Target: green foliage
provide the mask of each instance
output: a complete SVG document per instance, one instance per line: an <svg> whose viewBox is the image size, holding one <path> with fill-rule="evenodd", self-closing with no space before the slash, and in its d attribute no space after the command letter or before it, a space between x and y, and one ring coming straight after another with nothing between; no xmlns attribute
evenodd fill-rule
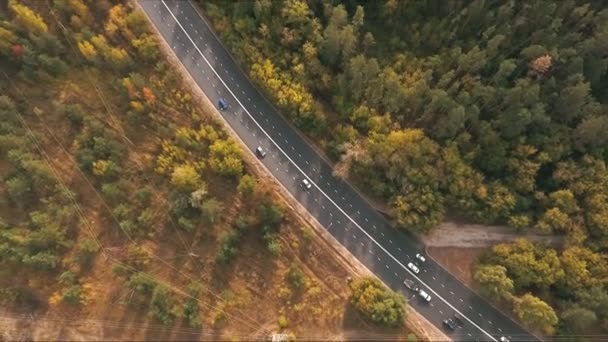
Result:
<svg viewBox="0 0 608 342"><path fill-rule="evenodd" d="M523 239L518 239L512 244L498 244L492 248L492 255L490 259L493 263L504 266L506 268L508 276L512 279L517 290L525 289L540 288L547 289L551 286L561 281L565 276L560 260L555 250L541 245L535 245L527 240Z"/></svg>
<svg viewBox="0 0 608 342"><path fill-rule="evenodd" d="M234 258L238 252L238 248L237 245L241 236L240 232L237 230L232 230L220 237L219 241L219 248L218 253L216 256L216 262L220 264L226 264Z"/></svg>
<svg viewBox="0 0 608 342"><path fill-rule="evenodd" d="M374 278L361 278L353 281L350 285L352 291L351 300L352 304L360 311L374 322L392 326L401 324L405 315L405 309L406 303L405 299L402 295L387 288L381 282Z"/></svg>
<svg viewBox="0 0 608 342"><path fill-rule="evenodd" d="M244 197L249 198L250 198L255 191L257 186L257 181L255 177L247 174L241 177L239 181L239 184L237 188L238 191L243 194Z"/></svg>
<svg viewBox="0 0 608 342"><path fill-rule="evenodd" d="M224 210L223 204L219 201L213 198L204 201L200 207L201 213L204 219L211 223L216 223L221 216Z"/></svg>
<svg viewBox="0 0 608 342"><path fill-rule="evenodd" d="M160 285L155 287L152 295L151 306L151 313L153 317L154 317L166 325L172 324L177 315L176 312L177 300L173 297L173 293L167 288L164 286Z"/></svg>
<svg viewBox="0 0 608 342"><path fill-rule="evenodd" d="M82 295L82 287L79 285L73 285L68 288L63 292L62 299L65 302L73 305L80 304Z"/></svg>
<svg viewBox="0 0 608 342"><path fill-rule="evenodd" d="M305 276L301 269L295 264L291 264L287 272L287 278L291 286L295 288L296 289L302 289L305 285Z"/></svg>
<svg viewBox="0 0 608 342"><path fill-rule="evenodd" d="M127 284L130 288L135 290L141 293L150 293L157 287L157 283L150 276L146 274L141 272L137 272L132 274L128 279Z"/></svg>
<svg viewBox="0 0 608 342"><path fill-rule="evenodd" d="M98 242L92 239L84 239L79 242L78 250L76 258L81 264L86 264L90 262L93 258L95 254L99 251L101 247Z"/></svg>
<svg viewBox="0 0 608 342"><path fill-rule="evenodd" d="M474 276L475 281L477 282L484 295L496 300L508 300L512 298L514 287L513 281L508 277L506 268L498 265L479 265L475 271Z"/></svg>

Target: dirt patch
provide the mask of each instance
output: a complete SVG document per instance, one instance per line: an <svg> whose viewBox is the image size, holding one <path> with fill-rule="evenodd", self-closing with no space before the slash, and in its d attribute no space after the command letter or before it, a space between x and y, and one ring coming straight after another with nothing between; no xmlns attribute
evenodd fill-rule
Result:
<svg viewBox="0 0 608 342"><path fill-rule="evenodd" d="M428 247L427 252L434 260L440 264L458 279L469 287L473 287L473 279L472 272L479 258L488 248L469 248L447 247Z"/></svg>
<svg viewBox="0 0 608 342"><path fill-rule="evenodd" d="M496 244L512 242L518 238L524 238L534 242L542 242L550 244L554 246L561 246L564 242L564 238L559 236L535 234L535 233L522 234L514 229L506 226L495 226L459 223L455 222L443 222L428 235L420 236L427 246L432 247L448 247L477 248L490 247Z"/></svg>

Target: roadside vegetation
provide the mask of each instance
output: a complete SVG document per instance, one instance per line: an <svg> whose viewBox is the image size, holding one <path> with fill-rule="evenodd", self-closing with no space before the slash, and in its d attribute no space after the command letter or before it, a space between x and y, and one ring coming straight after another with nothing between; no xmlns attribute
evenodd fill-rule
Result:
<svg viewBox="0 0 608 342"><path fill-rule="evenodd" d="M150 30L146 17L128 2L101 0L11 0L0 3L0 302L5 309L73 320L87 319L104 320L123 327L114 338L141 339L161 325L169 338L174 327L188 338L264 338L276 331L306 337L314 326L320 336L332 336L367 325L363 316L343 316L349 300L346 267L336 261L332 250L317 237L289 204L278 196L269 181L258 178L237 142L226 133L203 102L194 100L172 64L162 58L158 40ZM132 322L148 322L137 332L129 327ZM406 329L388 331L371 326L395 337Z"/></svg>
<svg viewBox="0 0 608 342"><path fill-rule="evenodd" d="M483 291L492 298L505 301L526 324L550 334L575 334L608 331L608 173L606 165L608 158L608 57L606 43L608 36L608 9L603 1L587 0L559 1L480 1L458 2L432 1L413 2L391 0L330 2L326 1L268 0L243 1L212 0L199 2L220 36L259 87L296 126L311 137L336 163L336 174L350 178L376 200L386 205L397 227L425 233L442 221L449 211L475 222L505 224L524 232L531 230L566 236L566 245L560 250L520 241L495 247L474 273Z"/></svg>

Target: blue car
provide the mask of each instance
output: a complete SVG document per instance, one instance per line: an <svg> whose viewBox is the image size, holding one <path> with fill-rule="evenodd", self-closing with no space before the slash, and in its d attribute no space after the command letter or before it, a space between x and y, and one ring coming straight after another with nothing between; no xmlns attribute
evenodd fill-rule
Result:
<svg viewBox="0 0 608 342"><path fill-rule="evenodd" d="M218 106L221 111L223 111L227 110L229 106L226 100L227 99L221 98L220 99L218 102Z"/></svg>

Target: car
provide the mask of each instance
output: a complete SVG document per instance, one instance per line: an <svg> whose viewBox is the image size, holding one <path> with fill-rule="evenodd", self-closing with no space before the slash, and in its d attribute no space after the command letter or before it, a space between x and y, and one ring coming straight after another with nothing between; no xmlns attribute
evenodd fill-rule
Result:
<svg viewBox="0 0 608 342"><path fill-rule="evenodd" d="M501 342L510 342L510 341L507 337L503 336L501 336L500 339Z"/></svg>
<svg viewBox="0 0 608 342"><path fill-rule="evenodd" d="M409 279L405 279L403 283L406 287L407 288L413 291L418 292L419 288L414 281L413 281Z"/></svg>
<svg viewBox="0 0 608 342"><path fill-rule="evenodd" d="M305 178L301 181L302 186L306 188L307 189L311 189L312 186L309 180Z"/></svg>
<svg viewBox="0 0 608 342"><path fill-rule="evenodd" d="M264 158L266 156L266 152L264 150L261 146L258 146L256 149L256 153L260 158Z"/></svg>
<svg viewBox="0 0 608 342"><path fill-rule="evenodd" d="M448 329L452 331L456 330L459 326L457 324L454 320L453 318L449 318L443 321L443 325L448 328Z"/></svg>
<svg viewBox="0 0 608 342"><path fill-rule="evenodd" d="M421 288L418 293L420 297L424 299L426 302L430 302L431 300L431 296L423 290Z"/></svg>
<svg viewBox="0 0 608 342"><path fill-rule="evenodd" d="M218 106L221 111L224 111L228 109L229 107L228 103L225 98L220 98L218 102Z"/></svg>
<svg viewBox="0 0 608 342"><path fill-rule="evenodd" d="M409 264L407 265L410 270L416 274L420 273L419 272L419 269L414 263L410 262L411 263L407 263Z"/></svg>
<svg viewBox="0 0 608 342"><path fill-rule="evenodd" d="M418 253L415 255L416 259L417 259L423 263L427 260L426 259L421 253Z"/></svg>

